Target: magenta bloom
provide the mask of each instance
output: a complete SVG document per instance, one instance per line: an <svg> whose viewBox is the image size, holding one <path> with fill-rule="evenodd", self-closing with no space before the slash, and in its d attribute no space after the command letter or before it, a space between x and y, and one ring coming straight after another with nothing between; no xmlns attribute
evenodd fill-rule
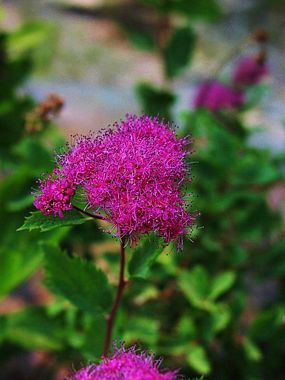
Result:
<svg viewBox="0 0 285 380"><path fill-rule="evenodd" d="M194 108L205 108L215 112L226 109L232 109L240 107L244 102L244 96L242 92L229 86L217 81L208 81L201 84L198 89L196 96L194 100Z"/></svg>
<svg viewBox="0 0 285 380"><path fill-rule="evenodd" d="M188 139L178 139L174 131L169 125L154 118L143 116L127 116L126 120L116 123L113 129L109 129L95 137L82 137L75 144L70 146L67 152L58 158L59 166L57 170L60 184L65 179L67 184L72 184L71 189L79 186L84 192L88 208L100 213L114 226L113 230L118 237L126 236L130 238L154 231L165 238L166 243L182 237L193 223L194 217L187 212L187 204L183 196L182 187L189 179L185 158L192 152L187 151ZM35 199L35 206L45 213L52 211L60 215L58 208L50 207L54 196L50 191L49 180L41 184L41 194ZM67 210L65 202L61 211Z"/></svg>
<svg viewBox="0 0 285 380"><path fill-rule="evenodd" d="M133 347L127 350L123 348L120 349L115 348L115 353L110 358L104 358L100 364L96 365L91 365L76 372L70 380L173 380L177 379L177 371L160 371L159 368L162 361L155 361L153 356L148 355L144 353L137 353L135 347Z"/></svg>
<svg viewBox="0 0 285 380"><path fill-rule="evenodd" d="M35 199L34 203L35 207L42 211L43 214L47 216L51 214L58 215L63 218L63 211L68 211L72 209L71 198L75 192L75 187L72 182L65 178L61 178L57 170L56 170L44 181L40 181L40 188L41 192Z"/></svg>
<svg viewBox="0 0 285 380"><path fill-rule="evenodd" d="M259 62L257 58L251 57L243 57L238 63L235 68L233 75L233 81L235 85L240 86L248 86L257 84L263 77L269 73L268 67L263 62Z"/></svg>

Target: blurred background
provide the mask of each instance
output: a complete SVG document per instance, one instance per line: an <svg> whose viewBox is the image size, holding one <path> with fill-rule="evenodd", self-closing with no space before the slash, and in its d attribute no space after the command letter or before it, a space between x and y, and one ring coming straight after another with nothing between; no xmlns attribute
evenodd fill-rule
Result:
<svg viewBox="0 0 285 380"><path fill-rule="evenodd" d="M43 267L48 268L49 253L44 251L43 244L50 243L68 252L68 256L79 256L103 269L112 285L117 282L118 249L116 241L102 232L101 226L87 224L41 232L38 227L30 225L30 231L16 231L34 209L31 191L37 187L37 179L52 169L54 152L59 152L72 134L83 134L105 128L129 113L145 113L158 116L177 124L179 136L192 134L194 150L190 160L193 176L189 189L192 194L192 210L202 212L181 253L163 252L147 272L147 277L139 276L125 296L114 335L128 345L134 343L165 357L165 367L179 368L186 378L263 380L269 378L284 380L285 298L285 237L284 233L285 191L284 181L285 137L284 124L285 2L281 0L133 0L5 0L0 3L0 257L0 380L66 379L72 369L100 357L104 329L102 316L93 316L44 281ZM242 73L248 81L235 81L234 77L244 57L250 58L265 73L259 76L247 66ZM232 94L243 100L238 103L231 99ZM201 90L207 84L206 93Z"/></svg>
<svg viewBox="0 0 285 380"><path fill-rule="evenodd" d="M154 45L153 33L167 34L167 16L157 15L157 9L150 8L152 4L167 3L162 1L147 1L143 2L112 0L69 1L43 0L4 1L5 17L2 17L2 25L10 30L26 22L41 21L50 27L49 36L45 40L36 55L35 68L25 88L39 101L49 93L58 91L66 100L66 106L63 112L61 125L67 134L99 129L130 112L136 112L139 107L133 91L136 83L145 80L160 85L164 82L163 63ZM266 123L271 132L258 140L265 145L271 143L280 150L284 142L284 134L279 121L283 118L284 90L284 6L282 0L252 0L244 2L221 0L215 8L207 3L201 3L198 10L191 15L191 22L197 34L197 41L191 64L179 77L174 79L171 85L179 94L177 110L190 106L195 84L200 80L214 76L221 63L226 63L222 69L225 73L230 66L240 55L252 52L255 44L245 44L252 32L259 27L265 26L270 36L268 52L271 76L270 81L270 94L258 109L248 115L250 124L254 125ZM178 14L171 17L182 17ZM143 37L139 36L140 31Z"/></svg>

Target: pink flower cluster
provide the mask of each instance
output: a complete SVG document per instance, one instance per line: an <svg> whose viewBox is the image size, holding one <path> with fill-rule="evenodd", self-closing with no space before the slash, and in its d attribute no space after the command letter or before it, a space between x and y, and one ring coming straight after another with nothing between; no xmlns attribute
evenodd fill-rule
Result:
<svg viewBox="0 0 285 380"><path fill-rule="evenodd" d="M259 83L262 78L269 73L268 68L265 63L253 57L245 57L240 60L234 70L232 77L232 84L227 85L217 80L206 81L200 84L197 90L193 103L195 108L205 108L215 112L228 109L236 109L242 106L245 102L245 98L244 89L249 86Z"/></svg>
<svg viewBox="0 0 285 380"><path fill-rule="evenodd" d="M70 380L173 380L177 379L177 371L159 371L160 361L155 361L153 357L144 353L137 353L134 346L127 350L122 347L121 349L115 349L115 353L109 358L104 358L100 364L96 365L91 365L76 372Z"/></svg>
<svg viewBox="0 0 285 380"><path fill-rule="evenodd" d="M215 112L221 109L225 109L236 108L240 107L244 102L244 94L240 91L230 86L224 84L218 81L209 81L201 84L197 91L197 93L194 102L194 107L197 108L203 107L212 111Z"/></svg>
<svg viewBox="0 0 285 380"><path fill-rule="evenodd" d="M73 195L75 187L79 186L84 190L88 208L103 214L106 219L113 224L119 237L127 236L132 238L140 234L145 234L155 230L167 243L184 235L193 223L194 217L187 212L187 205L182 193L183 185L189 180L188 171L185 161L186 156L190 154L187 146L189 143L188 139L178 139L170 126L156 118L152 118L145 116L128 116L125 120L115 124L113 129L109 129L95 137L82 137L75 144L70 146L67 152L58 158L57 179L53 181L49 177L40 187L41 193L36 197L35 206L46 214L54 213L62 216L62 212L71 208L70 199L65 203L67 194ZM65 195L60 203L54 203L54 199L60 199L60 194Z"/></svg>
<svg viewBox="0 0 285 380"><path fill-rule="evenodd" d="M61 178L58 170L54 170L54 171L45 181L40 181L40 185L39 185L41 192L35 199L34 203L35 207L42 211L44 215L49 215L51 214L58 215L63 218L63 211L68 211L72 209L71 199L75 192L75 187L71 181L65 178Z"/></svg>
<svg viewBox="0 0 285 380"><path fill-rule="evenodd" d="M233 76L233 83L237 86L247 86L254 85L260 82L263 77L269 73L268 67L262 62L259 62L256 58L252 57L243 57L238 63L234 71Z"/></svg>

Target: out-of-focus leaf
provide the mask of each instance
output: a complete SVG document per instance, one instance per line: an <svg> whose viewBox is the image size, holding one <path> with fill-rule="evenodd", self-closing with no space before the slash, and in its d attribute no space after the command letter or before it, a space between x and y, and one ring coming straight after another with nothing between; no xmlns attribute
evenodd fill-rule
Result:
<svg viewBox="0 0 285 380"><path fill-rule="evenodd" d="M243 342L243 346L245 353L249 360L256 361L260 361L262 358L262 354L259 348L254 344L252 340L247 337L245 337Z"/></svg>
<svg viewBox="0 0 285 380"><path fill-rule="evenodd" d="M7 41L7 46L9 54L13 56L19 56L26 53L44 43L47 39L51 30L51 26L47 24L40 22L32 22L34 23L29 23L22 26L17 30L9 34Z"/></svg>
<svg viewBox="0 0 285 380"><path fill-rule="evenodd" d="M66 253L51 245L44 245L45 257L45 282L50 290L59 296L63 297L82 310L93 314L100 313L108 310L111 304L111 290L109 286L108 281L104 273L95 267L92 262L85 261L79 257L71 258Z"/></svg>
<svg viewBox="0 0 285 380"><path fill-rule="evenodd" d="M122 29L127 36L129 40L132 44L135 47L139 49L146 50L150 51L155 49L156 45L156 43L152 32L151 31L143 29L134 28L128 25L123 25L121 24Z"/></svg>
<svg viewBox="0 0 285 380"><path fill-rule="evenodd" d="M191 271L187 272L183 272L178 280L179 281L179 285L182 290L189 301L195 306L202 309L209 310L213 308L213 305L207 298L209 291L210 282L206 270L202 266L196 265Z"/></svg>
<svg viewBox="0 0 285 380"><path fill-rule="evenodd" d="M152 237L147 236L141 241L139 245L131 254L132 256L128 266L129 273L131 278L146 278L148 274L150 267L152 266L156 259L162 252L164 248L161 242L158 238L151 236Z"/></svg>
<svg viewBox="0 0 285 380"><path fill-rule="evenodd" d="M102 314L98 314L94 317L90 318L85 318L86 322L82 336L82 341L80 345L80 352L82 353L86 360L94 361L100 359L101 357L104 344L104 340L106 331L106 322L104 317Z"/></svg>
<svg viewBox="0 0 285 380"><path fill-rule="evenodd" d="M50 152L40 141L40 140L33 136L29 136L21 140L18 144L13 147L13 152L17 155L20 160L22 164L28 165L30 171L36 175L40 175L44 172L51 171L54 165L52 155Z"/></svg>
<svg viewBox="0 0 285 380"><path fill-rule="evenodd" d="M285 307L281 306L276 306L272 308L264 311L257 315L256 319L253 322L250 328L249 333L250 337L257 341L264 341L268 339L272 338L273 334L284 328L283 323L285 312Z"/></svg>
<svg viewBox="0 0 285 380"><path fill-rule="evenodd" d="M280 175L278 169L272 162L269 158L269 152L248 151L246 155L240 160L237 167L235 177L232 182L236 185L261 185L269 183L278 179Z"/></svg>
<svg viewBox="0 0 285 380"><path fill-rule="evenodd" d="M6 320L6 328L5 339L11 342L16 343L25 348L32 350L36 349L55 350L61 349L63 344L64 333L62 324L57 320L50 318L43 307L31 307L18 312L12 313L5 316Z"/></svg>
<svg viewBox="0 0 285 380"><path fill-rule="evenodd" d="M196 346L193 345L189 350L189 352L187 356L187 361L190 366L196 371L200 374L202 374L206 375L210 373L211 369L211 365L206 353L205 349L201 346L196 345Z"/></svg>
<svg viewBox="0 0 285 380"><path fill-rule="evenodd" d="M210 314L212 328L214 332L218 332L224 329L228 324L231 318L231 314L230 310L228 306L222 303L216 305L216 309Z"/></svg>
<svg viewBox="0 0 285 380"><path fill-rule="evenodd" d="M27 244L24 243L14 247L1 247L0 252L0 297L9 293L18 285L32 274L39 265L41 261L42 257L42 252L38 244L35 241L34 245L33 243Z"/></svg>
<svg viewBox="0 0 285 380"><path fill-rule="evenodd" d="M221 8L219 4L216 0L166 0L143 0L144 2L157 8L158 10L169 13L172 12L185 16L191 19L204 19L210 21L216 20L221 16L222 12Z"/></svg>
<svg viewBox="0 0 285 380"><path fill-rule="evenodd" d="M126 321L128 328L124 332L122 337L123 341L128 344L132 344L138 341L138 340L144 343L144 344L155 345L157 341L158 337L158 321L153 319L136 316L132 318L127 317Z"/></svg>
<svg viewBox="0 0 285 380"><path fill-rule="evenodd" d="M158 116L161 118L165 118L168 120L172 120L171 109L174 104L176 100L176 96L170 91L166 89L162 89L157 87L155 87L151 84L147 83L139 83L136 88L136 92L142 107L143 112L148 115L153 116Z"/></svg>
<svg viewBox="0 0 285 380"><path fill-rule="evenodd" d="M192 57L194 50L195 46L196 36L193 30L189 27L183 27L175 29L171 36L164 51L165 70L168 77L172 78L182 73L189 63Z"/></svg>
<svg viewBox="0 0 285 380"><path fill-rule="evenodd" d="M196 327L192 318L188 315L184 315L179 321L178 325L177 326L177 330L176 330L179 335L179 336L186 337L188 338L186 339L191 339L195 338L196 334Z"/></svg>
<svg viewBox="0 0 285 380"><path fill-rule="evenodd" d="M211 283L211 289L209 295L209 299L214 300L215 300L221 295L229 289L231 288L234 283L236 276L234 272L232 271L225 271L214 278Z"/></svg>
<svg viewBox="0 0 285 380"><path fill-rule="evenodd" d="M29 194L12 200L7 203L7 210L10 211L14 212L16 211L20 211L24 209L25 209L33 204L34 196L34 195Z"/></svg>
<svg viewBox="0 0 285 380"><path fill-rule="evenodd" d="M51 230L55 228L76 225L81 224L92 219L83 215L79 211L72 210L65 213L63 219L56 215L56 217L52 215L48 216L43 215L40 211L32 212L30 214L26 219L24 223L21 227L16 230L18 231L27 230L31 231L35 229L40 229L41 232Z"/></svg>

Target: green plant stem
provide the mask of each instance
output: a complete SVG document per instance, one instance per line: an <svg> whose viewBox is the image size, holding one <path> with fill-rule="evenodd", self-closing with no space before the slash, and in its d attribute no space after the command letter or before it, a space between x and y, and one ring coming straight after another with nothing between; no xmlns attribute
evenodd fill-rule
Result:
<svg viewBox="0 0 285 380"><path fill-rule="evenodd" d="M120 266L119 279L116 296L110 313L106 318L106 332L103 351L103 356L107 356L109 350L112 334L113 325L122 296L125 287L127 282L126 281L124 277L125 265L125 241L123 237L121 241L120 252Z"/></svg>
<svg viewBox="0 0 285 380"><path fill-rule="evenodd" d="M82 208L76 207L78 206L73 205L73 208L85 215L90 217L94 219L101 220L107 220L102 216L97 214L93 214L81 209Z"/></svg>

